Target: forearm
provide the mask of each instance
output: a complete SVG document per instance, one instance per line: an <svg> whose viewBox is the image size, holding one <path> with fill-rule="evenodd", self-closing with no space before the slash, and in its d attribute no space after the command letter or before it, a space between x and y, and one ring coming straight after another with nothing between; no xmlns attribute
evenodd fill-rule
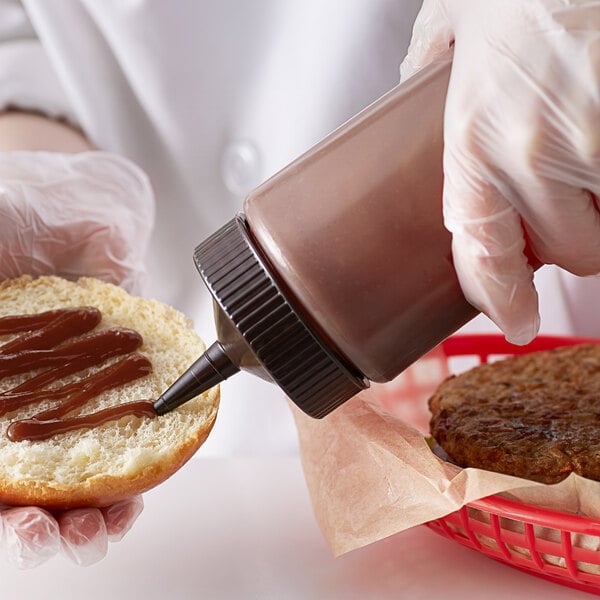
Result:
<svg viewBox="0 0 600 600"><path fill-rule="evenodd" d="M81 132L65 123L32 113L13 111L0 113L0 152L24 150L29 151L49 151L71 153L81 152L94 149L90 143Z"/></svg>

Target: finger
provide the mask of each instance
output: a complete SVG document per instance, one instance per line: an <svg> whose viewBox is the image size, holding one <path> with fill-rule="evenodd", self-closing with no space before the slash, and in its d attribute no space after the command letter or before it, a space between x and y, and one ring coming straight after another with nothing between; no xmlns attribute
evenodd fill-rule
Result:
<svg viewBox="0 0 600 600"><path fill-rule="evenodd" d="M62 553L79 566L88 566L101 560L106 555L108 548L108 536L104 518L100 510L95 508L84 508L65 511L58 515L57 520L60 528L61 544Z"/></svg>
<svg viewBox="0 0 600 600"><path fill-rule="evenodd" d="M481 144L481 148L472 150L487 157L487 162L496 164L504 172L510 174L510 185L503 190L526 224L532 248L542 262L557 265L577 275L591 275L600 273L600 215L596 198L600 191L599 161L590 160L581 146L576 147L574 135L563 129L534 103L532 107L511 105L505 112L513 116L505 124L503 136L499 135L500 129L497 122L493 134L487 137L494 145L487 141Z"/></svg>
<svg viewBox="0 0 600 600"><path fill-rule="evenodd" d="M2 542L9 563L21 569L28 569L36 567L57 554L60 548L60 536L58 524L52 515L45 510L35 507L21 507L2 511Z"/></svg>
<svg viewBox="0 0 600 600"><path fill-rule="evenodd" d="M600 274L600 216L595 197L588 191L548 181L546 185L532 186L528 188L525 204L521 211L526 222L532 248L541 261L548 264L554 264L576 275L583 276Z"/></svg>
<svg viewBox="0 0 600 600"><path fill-rule="evenodd" d="M425 0L415 21L411 41L406 56L400 67L401 80L405 81L424 66L439 59L450 58L454 41L454 34L446 13L443 0Z"/></svg>
<svg viewBox="0 0 600 600"><path fill-rule="evenodd" d="M524 253L525 241L520 215L503 196L492 182L498 179L461 147L447 146L444 155L445 178L444 189L444 218L446 226L453 234L452 247L455 269L464 294L469 302L489 317L504 333L508 341L517 344L526 344L534 338L539 328L538 300L533 281L533 271Z"/></svg>
<svg viewBox="0 0 600 600"><path fill-rule="evenodd" d="M143 499L140 494L131 498L102 509L108 535L109 541L120 541L131 528L143 509Z"/></svg>

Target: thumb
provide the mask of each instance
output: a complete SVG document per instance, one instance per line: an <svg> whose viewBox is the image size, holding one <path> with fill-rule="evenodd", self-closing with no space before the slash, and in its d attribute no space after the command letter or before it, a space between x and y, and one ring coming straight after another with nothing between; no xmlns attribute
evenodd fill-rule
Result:
<svg viewBox="0 0 600 600"><path fill-rule="evenodd" d="M443 0L425 0L416 18L413 28L413 33L407 54L400 67L401 81L405 81L423 67L437 60L451 58L454 41L454 34L447 15Z"/></svg>

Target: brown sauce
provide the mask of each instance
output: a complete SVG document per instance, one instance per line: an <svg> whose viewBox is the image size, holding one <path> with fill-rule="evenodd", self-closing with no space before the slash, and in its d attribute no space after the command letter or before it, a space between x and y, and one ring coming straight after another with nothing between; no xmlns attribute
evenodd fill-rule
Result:
<svg viewBox="0 0 600 600"><path fill-rule="evenodd" d="M13 421L6 432L10 440L15 441L46 439L56 434L83 428L91 428L125 416L156 417L152 401L143 400L126 403L84 415L72 416L68 415L102 393L150 374L153 368L148 358L136 352L143 342L139 333L125 328L114 328L95 332L91 331L101 322L102 314L95 307L79 307L54 310L32 315L14 315L0 318L0 335L21 334L0 347L0 380L13 375L46 368L16 387L0 392L0 416L25 406L47 400L56 401L57 405L28 418ZM60 385L60 379L103 364L108 358L121 357L115 362L77 381ZM47 387L57 381L57 386Z"/></svg>

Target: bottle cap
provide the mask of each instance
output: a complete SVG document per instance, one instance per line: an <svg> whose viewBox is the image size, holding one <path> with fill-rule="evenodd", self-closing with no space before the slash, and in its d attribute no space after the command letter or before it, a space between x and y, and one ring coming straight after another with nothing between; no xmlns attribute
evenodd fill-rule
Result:
<svg viewBox="0 0 600 600"><path fill-rule="evenodd" d="M369 385L361 373L353 372L310 325L285 289L277 280L252 239L243 214L239 214L199 245L194 251L194 261L221 314L229 322L227 327L235 329L245 347L244 351L249 350L268 377L279 386L298 407L312 417L321 418ZM230 349L231 344L223 342L220 347L235 362L236 349Z"/></svg>

